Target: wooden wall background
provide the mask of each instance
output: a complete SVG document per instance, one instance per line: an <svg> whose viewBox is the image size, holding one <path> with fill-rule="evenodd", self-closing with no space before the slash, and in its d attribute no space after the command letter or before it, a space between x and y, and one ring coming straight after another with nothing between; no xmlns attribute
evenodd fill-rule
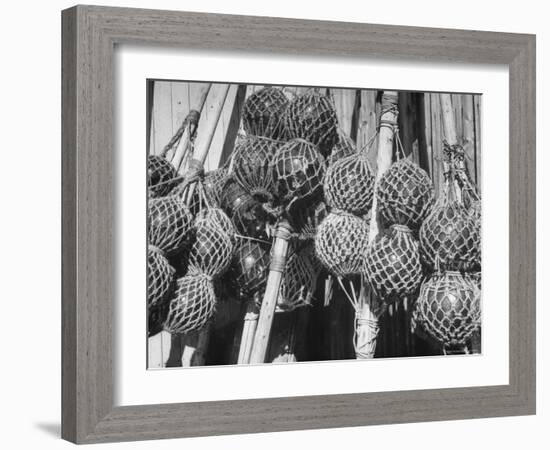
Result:
<svg viewBox="0 0 550 450"><path fill-rule="evenodd" d="M348 359L355 358L352 342L354 313L348 301L335 285L331 303L327 308L323 306L324 284L321 280L318 287L314 306L276 315L268 356L269 361ZM243 305L232 299L224 299L220 304L216 318L209 333L196 333L190 336L172 336L164 331L150 338L148 342L148 368L187 365L192 358L203 357L207 364L235 363L244 313ZM437 93L399 92L399 135L406 155L421 166L432 177L437 196L442 189L442 153L444 136L440 102ZM149 154L160 154L195 104L208 84L164 81L150 81L147 89L148 101L148 116L147 142ZM322 88L333 99L341 129L356 141L358 147L364 146L375 132L380 115L381 91L350 89ZM391 305L382 319L376 357L414 356L438 354L440 349L410 332L409 310L411 299ZM481 193L481 96L474 94L452 94L452 101L458 138L464 147L469 175ZM226 161L233 149L235 140L241 128L241 110L248 95L264 86L235 84L230 86L205 165L206 171L215 169ZM213 106L216 102L217 90L210 89L201 116L197 136L199 140L202 125L214 119ZM309 89L303 87L284 87L290 97ZM376 144L368 157L376 171ZM204 355L194 354L195 348L205 348Z"/></svg>

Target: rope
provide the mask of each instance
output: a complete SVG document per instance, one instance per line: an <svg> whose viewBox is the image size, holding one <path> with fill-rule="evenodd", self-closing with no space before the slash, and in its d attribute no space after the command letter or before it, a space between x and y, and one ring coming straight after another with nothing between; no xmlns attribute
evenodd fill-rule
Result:
<svg viewBox="0 0 550 450"><path fill-rule="evenodd" d="M270 271L276 271L274 272L284 273L286 264L286 257L279 255L272 254L271 256L271 260L269 268L270 268Z"/></svg>
<svg viewBox="0 0 550 450"><path fill-rule="evenodd" d="M409 233L409 234L413 232L408 226L399 224L394 224L389 227L391 230L395 230L400 231L405 233Z"/></svg>
<svg viewBox="0 0 550 450"><path fill-rule="evenodd" d="M380 329L378 319L372 319L360 317L356 313L355 320L355 326L353 340L354 348L357 359L368 359L373 357L376 344ZM370 339L359 348L359 334L358 332L359 328L364 326L368 327ZM365 347L368 351L362 351Z"/></svg>
<svg viewBox="0 0 550 450"><path fill-rule="evenodd" d="M379 132L380 126L378 126L375 132L367 141L365 145L359 149L358 153L360 153L368 155L373 147L376 139L379 135Z"/></svg>
<svg viewBox="0 0 550 450"><path fill-rule="evenodd" d="M354 218L358 216L345 210L339 208L333 207L330 211L335 214L342 216L352 217Z"/></svg>
<svg viewBox="0 0 550 450"><path fill-rule="evenodd" d="M263 244L270 245L271 243L271 242L256 238L244 235L238 234L240 233L235 233L235 236L236 238L245 240L257 242Z"/></svg>
<svg viewBox="0 0 550 450"><path fill-rule="evenodd" d="M165 256L165 252L157 246L156 246L152 244L148 244L148 249L152 251L153 252L157 253L162 256Z"/></svg>
<svg viewBox="0 0 550 450"><path fill-rule="evenodd" d="M190 135L194 133L198 124L200 113L195 110L191 110L186 117L174 135L163 149L161 153L161 156L165 157L169 151L178 145L181 139L186 128L190 130ZM191 127L192 126L195 128L191 129Z"/></svg>

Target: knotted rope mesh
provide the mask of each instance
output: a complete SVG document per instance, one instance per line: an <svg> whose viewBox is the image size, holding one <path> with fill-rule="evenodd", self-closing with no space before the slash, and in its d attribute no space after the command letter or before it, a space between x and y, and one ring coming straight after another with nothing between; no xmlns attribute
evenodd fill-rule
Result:
<svg viewBox="0 0 550 450"><path fill-rule="evenodd" d="M357 151L356 145L354 141L349 136L339 129L338 134L337 140L331 151L329 156L327 158L327 166L330 167L334 163L339 160L348 156L354 155Z"/></svg>
<svg viewBox="0 0 550 450"><path fill-rule="evenodd" d="M479 328L481 314L479 289L473 282L466 279L458 272L452 272L436 273L422 285L413 315L413 326L420 326L431 337L445 346L452 346L465 345L474 331Z"/></svg>
<svg viewBox="0 0 550 450"><path fill-rule="evenodd" d="M272 160L275 192L280 202L286 204L296 201L301 201L319 196L322 192L322 182L324 175L325 164L324 159L313 144L303 139L294 139L281 146Z"/></svg>
<svg viewBox="0 0 550 450"><path fill-rule="evenodd" d="M170 265L168 260L157 248L149 246L148 248L147 269L147 280L148 278L147 290L148 298L147 303L149 308L150 308L166 300L173 287L175 269Z"/></svg>
<svg viewBox="0 0 550 450"><path fill-rule="evenodd" d="M337 117L332 100L328 97L315 91L309 91L293 99L287 108L286 123L290 138L300 138L308 141L316 145L324 156L328 156L337 141L337 125L338 127Z"/></svg>
<svg viewBox="0 0 550 450"><path fill-rule="evenodd" d="M244 188L250 195L262 202L271 201L273 197L273 185L271 161L282 143L268 138L255 136L248 136L241 139L236 146L233 158L233 170L235 178Z"/></svg>
<svg viewBox="0 0 550 450"><path fill-rule="evenodd" d="M226 168L223 167L204 174L204 178L197 181L191 194L189 202L189 209L194 216L203 209L209 207L219 207L221 204L224 187L229 179L229 175ZM172 191L172 195L177 196L185 201L189 194L189 186L185 183L181 183Z"/></svg>
<svg viewBox="0 0 550 450"><path fill-rule="evenodd" d="M243 108L243 127L247 134L258 136L263 136L272 139L284 139L286 134L284 123L284 115L288 104L288 100L282 90L272 87L265 87L260 90L255 92L248 97Z"/></svg>
<svg viewBox="0 0 550 450"><path fill-rule="evenodd" d="M290 208L289 219L297 238L301 240L313 240L320 224L328 214L328 210L326 204L323 202L311 202L306 205L298 205L295 207Z"/></svg>
<svg viewBox="0 0 550 450"><path fill-rule="evenodd" d="M148 244L156 247L165 253L169 253L177 251L182 248L188 237L192 221L192 217L188 209L182 201L175 196L153 198L149 201L148 226Z"/></svg>
<svg viewBox="0 0 550 450"><path fill-rule="evenodd" d="M395 163L384 173L379 182L376 192L379 217L385 227L396 224L404 225L415 231L419 228L432 206L434 198L434 190L430 179L426 172L408 159L401 159Z"/></svg>
<svg viewBox="0 0 550 450"><path fill-rule="evenodd" d="M195 218L194 227L207 226L212 226L218 228L223 231L226 236L228 236L233 246L235 244L236 234L235 228L232 221L222 209L218 208L207 208L200 211Z"/></svg>
<svg viewBox="0 0 550 450"><path fill-rule="evenodd" d="M224 187L221 197L221 206L224 211L230 216L239 208L240 204L246 201L251 198L250 194L238 183L234 176L230 176L227 181Z"/></svg>
<svg viewBox="0 0 550 450"><path fill-rule="evenodd" d="M168 331L172 333L187 333L201 329L213 315L215 311L216 299L214 287L211 277L201 273L191 272L178 280L174 298L170 301L164 327Z"/></svg>
<svg viewBox="0 0 550 450"><path fill-rule="evenodd" d="M480 265L481 241L479 222L477 222L468 209L456 201L449 202L446 195L444 195L424 222L420 230L420 244L422 259L425 265L431 269L468 271Z"/></svg>
<svg viewBox="0 0 550 450"><path fill-rule="evenodd" d="M475 187L470 180L465 170L459 172L460 182L462 190L462 199L465 206L468 210L470 216L474 222L476 230L478 230L481 240L482 216L482 204L481 199ZM482 256L481 245L480 241L479 250L476 254L476 260L471 270L481 270L481 258Z"/></svg>
<svg viewBox="0 0 550 450"><path fill-rule="evenodd" d="M374 290L380 298L387 302L391 302L416 293L420 285L423 276L419 253L419 245L412 235L412 231L408 227L401 225L393 225L389 233L379 234L369 247L365 260L365 270L367 279Z"/></svg>
<svg viewBox="0 0 550 450"><path fill-rule="evenodd" d="M147 178L148 194L149 198L153 198L165 196L179 183L178 172L168 160L162 156L158 155L148 155L148 167Z"/></svg>
<svg viewBox="0 0 550 450"><path fill-rule="evenodd" d="M258 239L267 240L269 239L267 231L267 225L274 221L269 215L260 202L255 199L248 193L244 189L241 185L231 178L226 185L222 198L222 207L231 219L238 233L242 235Z"/></svg>
<svg viewBox="0 0 550 450"><path fill-rule="evenodd" d="M293 251L290 255L287 260L278 298L277 305L278 310L287 312L303 306L310 305L315 287L315 271L307 253Z"/></svg>
<svg viewBox="0 0 550 450"><path fill-rule="evenodd" d="M234 276L242 298L248 299L261 298L264 293L269 270L270 258L269 249L264 245L249 239L239 239L239 243L234 256L233 265L231 272Z"/></svg>
<svg viewBox="0 0 550 450"><path fill-rule="evenodd" d="M482 284L482 273L481 271L477 271L475 272L468 272L463 274L465 278L470 280L476 285L480 292L481 292Z"/></svg>
<svg viewBox="0 0 550 450"><path fill-rule="evenodd" d="M198 223L193 230L193 236L188 258L189 271L198 271L211 277L215 277L219 276L225 272L231 263L234 247L229 236L225 233L223 229L214 222L209 222L204 221Z"/></svg>
<svg viewBox="0 0 550 450"><path fill-rule="evenodd" d="M358 216L366 215L371 209L373 200L375 179L373 171L365 153L360 153L342 158L329 166L324 179L324 191L326 202L330 207L342 210Z"/></svg>
<svg viewBox="0 0 550 450"><path fill-rule="evenodd" d="M363 219L348 213L337 213L331 212L319 225L315 239L315 254L325 268L337 276L344 277L362 273L363 269L363 259L368 247L369 223Z"/></svg>

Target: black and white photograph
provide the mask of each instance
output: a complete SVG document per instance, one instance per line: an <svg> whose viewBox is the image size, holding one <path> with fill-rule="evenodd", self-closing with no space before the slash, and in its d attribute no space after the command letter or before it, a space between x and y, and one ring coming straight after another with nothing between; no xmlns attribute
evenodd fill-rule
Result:
<svg viewBox="0 0 550 450"><path fill-rule="evenodd" d="M147 85L147 304L135 307L147 309L147 369L163 368L481 354L482 313L481 94L379 90L350 87L288 86L219 83L148 79Z"/></svg>

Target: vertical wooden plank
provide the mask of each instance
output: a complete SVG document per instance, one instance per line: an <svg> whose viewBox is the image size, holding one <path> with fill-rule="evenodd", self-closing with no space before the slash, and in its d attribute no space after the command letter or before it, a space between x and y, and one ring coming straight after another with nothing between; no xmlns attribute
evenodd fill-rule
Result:
<svg viewBox="0 0 550 450"><path fill-rule="evenodd" d="M465 94L462 99L462 119L461 121L463 129L462 142L465 155L465 162L469 178L473 183L477 183L477 176L475 168L476 163L475 138L474 107L474 96L472 95Z"/></svg>
<svg viewBox="0 0 550 450"><path fill-rule="evenodd" d="M242 109L243 110L246 92L246 85L239 85L235 97L233 108L226 129L224 144L219 164L221 167L229 159L234 149L236 140L241 124Z"/></svg>
<svg viewBox="0 0 550 450"><path fill-rule="evenodd" d="M196 110L199 114L199 124L200 122L200 115L204 109L206 98L212 85L209 83L177 83L181 85L178 97L182 99L181 104L176 107L176 118L173 126L174 134L187 116L191 110ZM182 176L186 172L189 158L193 155L185 148L179 148L180 145L189 145L186 138L190 137L184 132L182 138L184 141L179 144L177 150L178 156L176 164L179 172ZM173 89L176 88L174 84Z"/></svg>
<svg viewBox="0 0 550 450"><path fill-rule="evenodd" d="M172 82L162 81L154 81L152 120L151 146L150 150L151 154L160 154L173 135L172 100ZM167 332L162 332L148 339L148 367L153 368L163 367L168 357L170 350L170 336Z"/></svg>
<svg viewBox="0 0 550 450"><path fill-rule="evenodd" d="M164 367L164 363L162 343L163 338L161 334L165 332L162 332L148 338L148 350L147 354L148 360L148 368L160 368Z"/></svg>
<svg viewBox="0 0 550 450"><path fill-rule="evenodd" d="M437 197L441 191L442 193L443 185L443 175L442 171L443 153L443 140L442 119L441 104L440 106L439 94L430 94L431 110L431 123L432 157L434 186Z"/></svg>
<svg viewBox="0 0 550 450"><path fill-rule="evenodd" d="M481 148L482 136L482 129L481 125L482 121L482 113L481 109L482 105L482 95L474 95L474 114L475 136L475 164L476 182L479 194L481 194L482 184L481 172L482 166L482 153L483 149Z"/></svg>
<svg viewBox="0 0 550 450"><path fill-rule="evenodd" d="M348 300L343 292L338 288L332 289L332 296L330 305L323 310L323 314L328 320L327 338L329 347L330 359L343 359L347 357L347 346L345 340L351 333L354 327L354 320L345 314ZM357 92L355 89L346 89L330 88L327 94L332 100L334 104L340 129L344 134L353 138L351 134L353 127L353 123Z"/></svg>
<svg viewBox="0 0 550 450"><path fill-rule="evenodd" d="M379 112L379 106L377 103L378 91L372 90L360 90L360 104L358 118L358 122L357 145L358 149L364 148L377 131ZM376 151L371 151L368 155L371 166L375 172L377 171L376 158ZM374 141L372 149L377 149L377 142Z"/></svg>
<svg viewBox="0 0 550 450"><path fill-rule="evenodd" d="M415 149L418 150L417 133L417 126L416 107L413 97L414 93L408 92L399 92L398 99L399 115L398 119L399 123L399 135L405 155L410 158L415 162L418 163L418 151L413 155Z"/></svg>
<svg viewBox="0 0 550 450"><path fill-rule="evenodd" d="M225 135L223 117L227 110L232 111L234 99L237 92L237 86L219 83L212 86L208 93L201 115L197 132L196 144L194 157L203 162L205 171L213 170L218 167ZM182 366L203 365L210 335L210 323L197 332L182 336L181 344L182 348Z"/></svg>
<svg viewBox="0 0 550 450"><path fill-rule="evenodd" d="M457 143L462 145L464 133L463 128L463 124L462 120L463 114L462 110L463 108L463 94L451 94L451 100L453 107L456 133L457 137Z"/></svg>
<svg viewBox="0 0 550 450"><path fill-rule="evenodd" d="M216 128L204 166L206 171L214 170L218 168L224 146L225 139L227 128L230 122L236 97L238 90L238 85L233 84L229 86L229 91L225 100L222 112L217 124ZM201 119L207 121L215 120L214 107L217 101L216 91L214 88L213 95L208 97Z"/></svg>
<svg viewBox="0 0 550 450"><path fill-rule="evenodd" d="M171 92L172 127L172 136L175 134L187 116L190 109L189 92L189 82L173 82ZM173 156L173 150L167 154L167 159L171 160Z"/></svg>
<svg viewBox="0 0 550 450"><path fill-rule="evenodd" d="M146 121L147 125L146 139L147 155L151 154L152 143L153 125L152 117L153 117L154 90L155 81L151 80L148 80L146 90L146 99L147 117Z"/></svg>
<svg viewBox="0 0 550 450"><path fill-rule="evenodd" d="M160 81L155 81L153 112L154 132L154 139L152 151L152 154L160 154L165 145L169 142L173 135L172 122L172 82Z"/></svg>
<svg viewBox="0 0 550 450"><path fill-rule="evenodd" d="M431 94L427 93L420 93L418 96L418 107L420 122L419 157L419 162L422 168L428 172L433 184L434 182L433 150L432 143L431 114Z"/></svg>
<svg viewBox="0 0 550 450"><path fill-rule="evenodd" d="M339 126L346 135L351 137L352 132L353 118L355 107L357 91L354 89L339 89L331 88L329 92L334 104L337 116Z"/></svg>

